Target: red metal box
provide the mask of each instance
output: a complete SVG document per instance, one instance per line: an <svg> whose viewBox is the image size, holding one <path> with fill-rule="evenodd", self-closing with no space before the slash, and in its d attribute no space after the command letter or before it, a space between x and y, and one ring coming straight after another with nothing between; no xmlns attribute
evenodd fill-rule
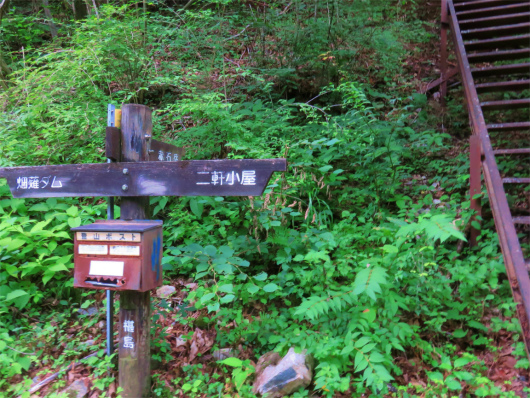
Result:
<svg viewBox="0 0 530 398"><path fill-rule="evenodd" d="M162 285L162 221L154 220L136 220L132 221L114 220L100 220L92 224L71 228L74 233L74 287L111 290L131 290L144 292Z"/></svg>

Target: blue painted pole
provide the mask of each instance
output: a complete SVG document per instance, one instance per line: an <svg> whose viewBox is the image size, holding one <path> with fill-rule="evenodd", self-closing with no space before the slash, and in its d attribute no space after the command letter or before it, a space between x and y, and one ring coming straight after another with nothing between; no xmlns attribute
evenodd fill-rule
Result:
<svg viewBox="0 0 530 398"><path fill-rule="evenodd" d="M112 355L114 349L113 346L113 319L114 315L113 298L114 295L112 290L106 290L107 307L106 310L106 321L107 343L107 354L108 356ZM107 126L111 127L115 127L115 106L111 104L108 104L108 117ZM108 197L107 204L107 220L114 220L114 197ZM111 163L113 161L109 158L107 158L107 163Z"/></svg>

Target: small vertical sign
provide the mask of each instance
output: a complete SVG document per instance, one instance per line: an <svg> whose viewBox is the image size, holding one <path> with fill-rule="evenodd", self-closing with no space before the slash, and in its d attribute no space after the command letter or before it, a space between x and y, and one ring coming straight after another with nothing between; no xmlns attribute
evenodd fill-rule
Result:
<svg viewBox="0 0 530 398"><path fill-rule="evenodd" d="M135 358L137 354L138 336L137 338L138 327L133 311L123 310L120 313L120 326L122 333L120 334L121 340L119 344L120 357L121 355L126 352L128 356Z"/></svg>

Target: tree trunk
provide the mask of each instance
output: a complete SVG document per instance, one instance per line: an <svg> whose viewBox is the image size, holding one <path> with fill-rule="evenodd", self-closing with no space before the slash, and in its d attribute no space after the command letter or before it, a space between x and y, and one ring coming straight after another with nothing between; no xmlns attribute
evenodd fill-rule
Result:
<svg viewBox="0 0 530 398"><path fill-rule="evenodd" d="M87 16L87 8L86 4L84 0L74 0L74 8L75 20L81 20L86 18Z"/></svg>
<svg viewBox="0 0 530 398"><path fill-rule="evenodd" d="M0 52L0 75L2 75L5 77L11 73L11 70L3 58L1 49Z"/></svg>
<svg viewBox="0 0 530 398"><path fill-rule="evenodd" d="M2 50L0 46L0 83L4 89L7 89L7 86L4 80L6 80L8 75L11 73L11 70L3 58L2 54ZM3 0L5 1L0 0L0 26L1 26L3 15L7 14L9 6L10 0Z"/></svg>
<svg viewBox="0 0 530 398"><path fill-rule="evenodd" d="M94 9L97 19L99 19L99 15L97 5L95 0L92 0L92 2Z"/></svg>
<svg viewBox="0 0 530 398"><path fill-rule="evenodd" d="M50 10L49 8L49 4L48 0L42 0L44 10L47 20L48 18L48 23L50 28L50 32L52 36L54 39L57 35L57 28L53 21L52 15Z"/></svg>
<svg viewBox="0 0 530 398"><path fill-rule="evenodd" d="M1 25L1 24L3 16L4 15L6 14L9 8L9 6L10 0L0 0L0 27Z"/></svg>

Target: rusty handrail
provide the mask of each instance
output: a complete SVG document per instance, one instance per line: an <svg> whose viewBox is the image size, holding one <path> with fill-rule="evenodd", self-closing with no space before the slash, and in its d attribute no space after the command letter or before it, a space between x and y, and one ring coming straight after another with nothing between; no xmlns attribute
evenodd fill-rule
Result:
<svg viewBox="0 0 530 398"><path fill-rule="evenodd" d="M469 113L474 135L480 138L483 171L494 219L500 242L506 269L520 322L528 357L530 358L530 279L510 210L490 139L467 56L454 5L452 0L443 0L447 2L450 25L461 77L467 101Z"/></svg>

